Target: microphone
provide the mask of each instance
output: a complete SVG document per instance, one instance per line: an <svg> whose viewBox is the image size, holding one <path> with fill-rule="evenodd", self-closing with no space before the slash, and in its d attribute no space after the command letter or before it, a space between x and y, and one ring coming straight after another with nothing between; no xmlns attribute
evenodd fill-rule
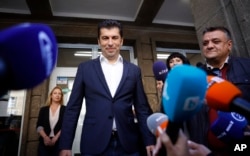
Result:
<svg viewBox="0 0 250 156"><path fill-rule="evenodd" d="M178 134L179 129L183 121L187 120L190 118L201 109L204 102L205 94L206 94L207 82L206 73L201 69L194 66L188 65L182 64L184 65L179 65L174 67L169 73L164 85L162 98L163 108L164 111L168 117L170 122L167 130L170 137L173 143L176 141Z"/></svg>
<svg viewBox="0 0 250 156"><path fill-rule="evenodd" d="M166 64L162 61L156 61L155 63L154 61L153 68L153 72L156 80L160 80L164 82L165 82L165 80L167 76L168 71L167 68Z"/></svg>
<svg viewBox="0 0 250 156"><path fill-rule="evenodd" d="M211 126L211 130L212 132L217 138L225 143L227 143L243 139L244 137L244 128L246 128L248 122L247 121L245 117L235 112L226 112L218 111L218 117Z"/></svg>
<svg viewBox="0 0 250 156"><path fill-rule="evenodd" d="M50 76L51 73L54 68L57 58L58 49L56 39L54 34L51 28L45 24L33 23L22 23L8 28L0 32L0 87L0 96L7 92L9 90L29 89L37 85Z"/></svg>
<svg viewBox="0 0 250 156"><path fill-rule="evenodd" d="M196 67L201 68L203 67L203 63L201 62L197 62L196 65Z"/></svg>
<svg viewBox="0 0 250 156"><path fill-rule="evenodd" d="M167 115L166 115L162 113L154 113L150 115L147 119L147 125L149 129L152 133L153 134L158 137L160 133L158 130L159 125L163 131L165 131L168 125L168 119Z"/></svg>
<svg viewBox="0 0 250 156"><path fill-rule="evenodd" d="M250 103L247 101L241 98L242 94L240 90L234 85L232 83L221 78L216 76L209 76L207 77L208 81L208 87L206 95L206 98L208 106L215 109L223 111L231 111L236 112L244 116L249 120L250 120Z"/></svg>
<svg viewBox="0 0 250 156"><path fill-rule="evenodd" d="M206 73L202 70L196 67L189 65L179 65L175 67L169 72L169 73L164 86L162 99L163 103L163 107L165 112L169 118L170 121L179 122L181 122L189 118L197 112L199 111L203 104L206 92L207 84Z"/></svg>

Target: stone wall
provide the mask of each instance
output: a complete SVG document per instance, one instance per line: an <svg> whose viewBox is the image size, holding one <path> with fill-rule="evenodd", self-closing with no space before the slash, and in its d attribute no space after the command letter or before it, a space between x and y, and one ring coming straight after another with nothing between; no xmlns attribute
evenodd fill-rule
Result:
<svg viewBox="0 0 250 156"><path fill-rule="evenodd" d="M190 0L191 7L192 13L194 17L195 28L197 33L197 37L201 46L201 42L202 32L205 27L216 26L224 26L228 28L231 32L234 45L233 48L232 54L238 56L246 57L250 57L250 31L249 27L250 21L250 1L246 0L203 0L198 1L196 0Z"/></svg>

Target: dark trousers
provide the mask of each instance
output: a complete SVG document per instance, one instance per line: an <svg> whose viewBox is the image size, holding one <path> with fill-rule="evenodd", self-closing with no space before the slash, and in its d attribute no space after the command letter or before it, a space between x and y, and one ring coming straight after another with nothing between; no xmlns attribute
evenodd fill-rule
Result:
<svg viewBox="0 0 250 156"><path fill-rule="evenodd" d="M117 133L114 133L113 131L113 133L108 146L105 151L101 154L99 155L102 156L140 156L139 152L133 153L127 153L122 147L119 139ZM84 154L81 156L96 156L98 155L94 155Z"/></svg>
<svg viewBox="0 0 250 156"><path fill-rule="evenodd" d="M38 149L38 156L59 156L58 144L57 144L54 146L45 146L43 143L39 142Z"/></svg>

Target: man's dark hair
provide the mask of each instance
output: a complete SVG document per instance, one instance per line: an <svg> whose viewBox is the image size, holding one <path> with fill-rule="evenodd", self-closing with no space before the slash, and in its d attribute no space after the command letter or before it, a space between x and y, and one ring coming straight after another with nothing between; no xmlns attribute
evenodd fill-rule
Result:
<svg viewBox="0 0 250 156"><path fill-rule="evenodd" d="M189 60L182 54L177 52L172 53L169 57L168 57L166 61L166 65L168 70L171 70L171 68L169 64L170 60L174 58L180 58L182 60L183 64L190 64Z"/></svg>
<svg viewBox="0 0 250 156"><path fill-rule="evenodd" d="M116 27L119 29L120 35L122 39L123 37L123 28L121 23L115 20L109 19L107 19L103 21L98 24L98 39L100 36L100 29L102 28L106 28L108 29Z"/></svg>
<svg viewBox="0 0 250 156"><path fill-rule="evenodd" d="M218 27L209 27L205 28L204 32L203 30L203 35L208 32L212 32L218 30L219 30L225 33L226 34L228 39L231 40L231 34L229 30L225 27L221 26L216 26Z"/></svg>

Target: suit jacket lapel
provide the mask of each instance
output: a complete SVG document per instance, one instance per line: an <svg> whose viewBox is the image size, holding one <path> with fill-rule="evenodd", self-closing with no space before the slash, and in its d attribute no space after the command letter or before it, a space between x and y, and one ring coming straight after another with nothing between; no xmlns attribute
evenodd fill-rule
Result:
<svg viewBox="0 0 250 156"><path fill-rule="evenodd" d="M104 87L107 92L111 97L111 94L109 90L109 88L106 82L104 74L102 70L102 68L100 62L100 57L98 57L92 61L94 61L94 68L96 72L96 74L101 83Z"/></svg>
<svg viewBox="0 0 250 156"><path fill-rule="evenodd" d="M126 78L128 74L129 68L128 62L124 60L123 61L123 72L121 80L116 91L115 95L115 97L118 92L119 94L119 91L125 82Z"/></svg>

